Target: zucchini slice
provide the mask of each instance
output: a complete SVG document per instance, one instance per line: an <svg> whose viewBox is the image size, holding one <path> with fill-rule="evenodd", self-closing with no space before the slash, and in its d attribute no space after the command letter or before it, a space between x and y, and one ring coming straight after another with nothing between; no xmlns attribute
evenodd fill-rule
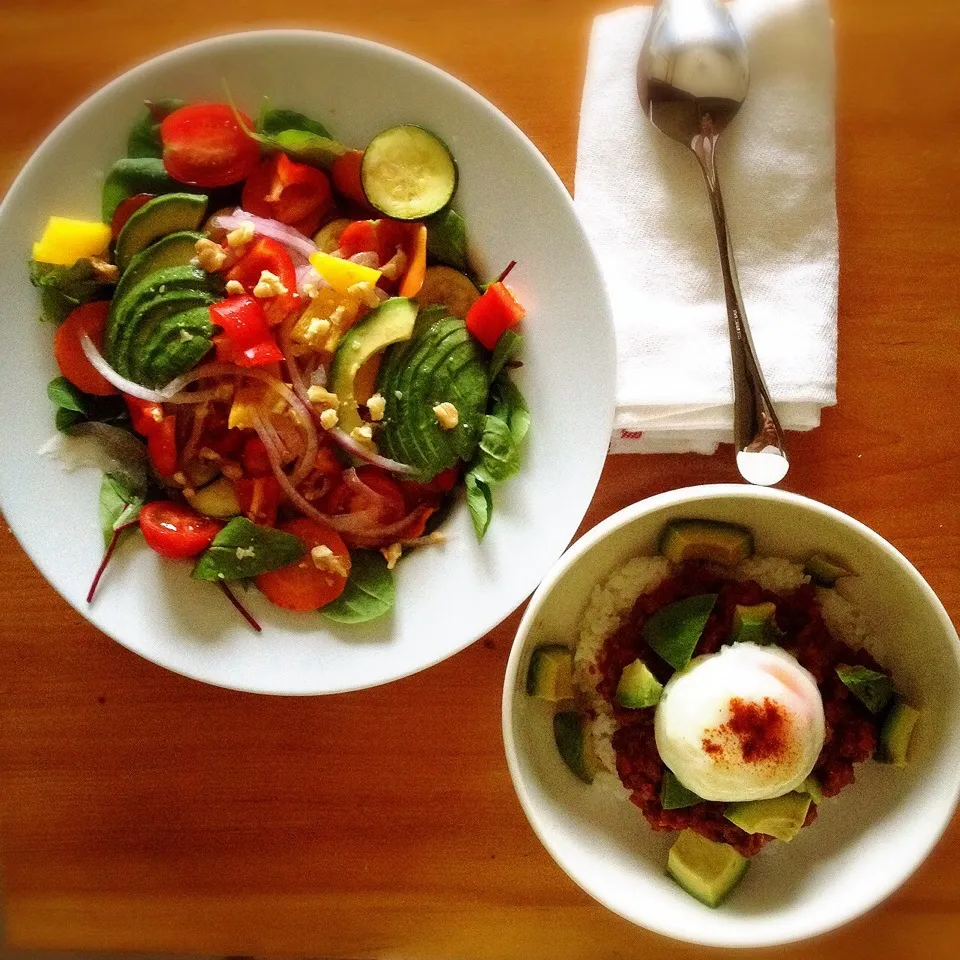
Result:
<svg viewBox="0 0 960 960"><path fill-rule="evenodd" d="M364 153L361 168L362 185L368 200L375 208L389 217L400 220L418 220L438 212L450 201L456 189L457 169L450 151L438 137L420 127L412 125L401 125L382 132L373 139Z"/></svg>

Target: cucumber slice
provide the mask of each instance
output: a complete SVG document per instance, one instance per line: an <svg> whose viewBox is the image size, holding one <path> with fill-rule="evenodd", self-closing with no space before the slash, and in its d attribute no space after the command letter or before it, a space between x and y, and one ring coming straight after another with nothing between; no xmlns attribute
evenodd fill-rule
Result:
<svg viewBox="0 0 960 960"><path fill-rule="evenodd" d="M368 200L376 209L390 217L400 220L417 220L438 212L450 201L456 189L457 171L452 155L444 143L431 133L415 125L401 125L384 131L373 139L364 153L361 168L361 181Z"/></svg>

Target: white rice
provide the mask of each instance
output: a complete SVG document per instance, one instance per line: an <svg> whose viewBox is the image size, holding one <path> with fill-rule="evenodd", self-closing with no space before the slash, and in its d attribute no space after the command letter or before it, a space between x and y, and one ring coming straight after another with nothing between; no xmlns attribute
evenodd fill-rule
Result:
<svg viewBox="0 0 960 960"><path fill-rule="evenodd" d="M672 574L674 567L665 557L635 557L594 586L581 621L574 661L574 684L593 716L589 727L594 749L602 768L594 782L600 789L628 797L629 793L619 780L612 740L616 724L611 705L596 691L601 675L599 663L605 644L624 623L640 596L653 590ZM791 593L810 579L801 565L782 557L750 557L734 567L733 575L738 581L753 580L766 590L782 595ZM832 589L818 589L817 595L827 627L834 636L856 649L864 646L868 633L864 619L857 608Z"/></svg>

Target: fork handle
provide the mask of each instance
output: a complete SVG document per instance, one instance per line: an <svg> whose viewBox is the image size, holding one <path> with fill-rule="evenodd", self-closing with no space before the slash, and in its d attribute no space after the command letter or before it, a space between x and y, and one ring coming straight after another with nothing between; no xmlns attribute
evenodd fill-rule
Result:
<svg viewBox="0 0 960 960"><path fill-rule="evenodd" d="M715 227L727 309L734 391L734 441L740 469L746 480L758 482L745 472L740 454L757 453L776 454L783 458L782 473L776 482L786 473L786 456L783 432L757 360L741 295L733 250L730 241L722 197L714 160L717 136L709 134L696 136L692 145L706 180Z"/></svg>

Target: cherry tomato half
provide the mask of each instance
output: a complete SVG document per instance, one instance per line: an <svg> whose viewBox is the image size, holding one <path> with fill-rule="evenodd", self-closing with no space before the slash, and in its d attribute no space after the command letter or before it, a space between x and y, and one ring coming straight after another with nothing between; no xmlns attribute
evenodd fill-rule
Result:
<svg viewBox="0 0 960 960"><path fill-rule="evenodd" d="M330 182L323 172L308 165L290 160L284 153L278 152L261 163L244 184L241 203L244 209L258 216L277 220L294 227L309 235L313 234L333 206Z"/></svg>
<svg viewBox="0 0 960 960"><path fill-rule="evenodd" d="M163 163L170 176L183 183L205 187L219 187L237 183L247 178L254 170L259 162L260 150L258 143L245 133L231 107L220 103L203 103L183 107L169 114L161 123L160 134L163 146ZM240 114L247 127L252 129L253 125L249 118Z"/></svg>
<svg viewBox="0 0 960 960"><path fill-rule="evenodd" d="M221 528L222 523L197 513L188 507L169 501L155 501L145 505L141 510L139 521L146 542L155 552L167 558L182 559L197 555L208 547Z"/></svg>
<svg viewBox="0 0 960 960"><path fill-rule="evenodd" d="M281 524L279 529L298 537L303 543L307 551L298 562L289 566L261 574L256 577L256 585L272 603L283 608L296 611L307 611L319 609L339 597L345 587L350 568L350 554L340 535L324 524L306 517L300 517ZM331 562L342 566L341 572L319 568L310 551L319 546L328 548L332 552Z"/></svg>

